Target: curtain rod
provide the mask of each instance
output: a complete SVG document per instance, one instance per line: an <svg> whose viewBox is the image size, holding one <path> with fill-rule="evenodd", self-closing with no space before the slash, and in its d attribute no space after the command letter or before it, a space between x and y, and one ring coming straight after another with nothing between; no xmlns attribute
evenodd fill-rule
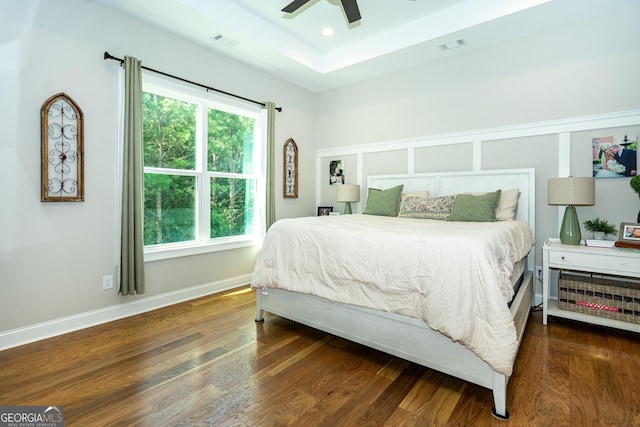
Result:
<svg viewBox="0 0 640 427"><path fill-rule="evenodd" d="M144 66L140 68L168 77L200 87L205 89L210 90L226 95L233 97L256 104L263 107L266 105L264 103L247 98L211 87L195 82L176 76L160 71ZM107 59L119 61L122 64L125 60L111 55L106 50L104 53L104 60L108 60ZM276 107L275 109L280 112L282 111L282 107Z"/></svg>

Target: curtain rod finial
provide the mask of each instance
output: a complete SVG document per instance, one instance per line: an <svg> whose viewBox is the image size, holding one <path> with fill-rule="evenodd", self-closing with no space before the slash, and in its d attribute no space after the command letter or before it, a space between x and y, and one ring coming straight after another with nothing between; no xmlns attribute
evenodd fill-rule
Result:
<svg viewBox="0 0 640 427"><path fill-rule="evenodd" d="M112 55L107 51L105 51L104 54L104 60L111 59L115 60L119 60L120 59Z"/></svg>

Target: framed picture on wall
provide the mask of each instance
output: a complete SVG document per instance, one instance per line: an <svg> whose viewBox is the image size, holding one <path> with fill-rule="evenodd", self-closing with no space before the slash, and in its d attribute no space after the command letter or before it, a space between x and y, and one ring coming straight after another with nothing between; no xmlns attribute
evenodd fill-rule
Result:
<svg viewBox="0 0 640 427"><path fill-rule="evenodd" d="M634 136L623 135L615 136L598 137L592 139L592 155L593 177L598 178L621 178L635 176L637 173L637 142Z"/></svg>
<svg viewBox="0 0 640 427"><path fill-rule="evenodd" d="M332 213L333 209L332 205L327 207L318 207L317 214L317 216L328 216Z"/></svg>
<svg viewBox="0 0 640 427"><path fill-rule="evenodd" d="M330 177L329 182L330 185L340 185L345 183L345 178L342 160L333 160L330 162L329 173Z"/></svg>

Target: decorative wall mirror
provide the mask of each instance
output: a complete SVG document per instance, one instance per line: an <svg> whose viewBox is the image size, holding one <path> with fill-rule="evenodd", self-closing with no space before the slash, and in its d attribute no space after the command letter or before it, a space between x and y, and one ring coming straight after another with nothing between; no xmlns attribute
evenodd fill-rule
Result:
<svg viewBox="0 0 640 427"><path fill-rule="evenodd" d="M284 159L283 163L284 167L283 188L283 198L298 198L298 149L294 140L290 138L284 143Z"/></svg>
<svg viewBox="0 0 640 427"><path fill-rule="evenodd" d="M83 134L83 112L72 98L61 92L49 98L43 105L41 109L41 201L45 202L54 201L84 201Z"/></svg>

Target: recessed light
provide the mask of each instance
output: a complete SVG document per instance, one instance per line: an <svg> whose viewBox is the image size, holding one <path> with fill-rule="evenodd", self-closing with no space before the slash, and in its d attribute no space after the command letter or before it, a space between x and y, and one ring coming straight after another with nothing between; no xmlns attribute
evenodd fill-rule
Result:
<svg viewBox="0 0 640 427"><path fill-rule="evenodd" d="M332 36L334 33L334 29L330 27L326 27L322 30L322 34L325 36Z"/></svg>

